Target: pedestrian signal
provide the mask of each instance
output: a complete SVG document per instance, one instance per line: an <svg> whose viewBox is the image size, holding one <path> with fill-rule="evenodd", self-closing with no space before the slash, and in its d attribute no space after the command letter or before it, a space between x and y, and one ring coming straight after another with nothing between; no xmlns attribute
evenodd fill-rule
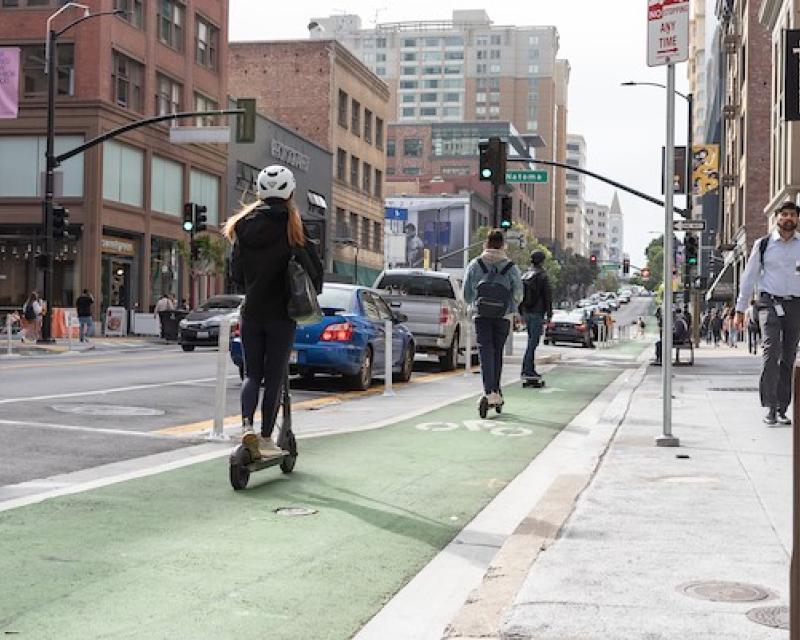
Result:
<svg viewBox="0 0 800 640"><path fill-rule="evenodd" d="M624 258L623 261L623 273L624 275L628 275L630 271L630 261L628 258Z"/></svg>
<svg viewBox="0 0 800 640"><path fill-rule="evenodd" d="M512 207L513 203L511 195L504 195L501 199L501 207L500 228L504 230L510 229L512 226Z"/></svg>
<svg viewBox="0 0 800 640"><path fill-rule="evenodd" d="M685 255L687 268L697 266L698 262L699 244L699 238L696 236L687 234L685 240Z"/></svg>

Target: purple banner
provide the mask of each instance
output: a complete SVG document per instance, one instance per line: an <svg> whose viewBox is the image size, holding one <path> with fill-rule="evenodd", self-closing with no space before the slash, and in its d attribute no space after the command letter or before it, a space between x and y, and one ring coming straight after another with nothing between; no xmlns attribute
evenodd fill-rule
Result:
<svg viewBox="0 0 800 640"><path fill-rule="evenodd" d="M16 47L0 47L0 119L12 119L17 118L18 110L19 82L20 60L20 48Z"/></svg>

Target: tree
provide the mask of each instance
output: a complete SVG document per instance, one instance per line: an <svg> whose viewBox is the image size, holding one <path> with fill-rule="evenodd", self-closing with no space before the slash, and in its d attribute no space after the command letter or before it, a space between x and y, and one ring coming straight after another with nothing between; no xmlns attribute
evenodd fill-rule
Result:
<svg viewBox="0 0 800 640"><path fill-rule="evenodd" d="M598 267L587 258L570 252L566 254L562 269L558 288L556 290L556 300L561 301L568 301L573 302L586 296L589 289L595 281L598 273Z"/></svg>
<svg viewBox="0 0 800 640"><path fill-rule="evenodd" d="M659 283L663 282L663 267L664 259L663 251L664 237L661 235L650 242L645 251L647 258L647 267L650 271L650 276L645 283L646 288L652 291L657 287Z"/></svg>
<svg viewBox="0 0 800 640"><path fill-rule="evenodd" d="M605 273L597 277L597 288L601 291L609 291L616 292L619 287L619 283L617 275L613 273Z"/></svg>

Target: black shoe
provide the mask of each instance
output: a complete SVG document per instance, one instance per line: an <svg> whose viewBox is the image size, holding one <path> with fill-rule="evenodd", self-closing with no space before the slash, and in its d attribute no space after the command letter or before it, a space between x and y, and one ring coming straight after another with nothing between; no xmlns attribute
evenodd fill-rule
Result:
<svg viewBox="0 0 800 640"><path fill-rule="evenodd" d="M775 425L777 422L777 413L776 409L770 409L766 416L763 418L763 422L768 425Z"/></svg>
<svg viewBox="0 0 800 640"><path fill-rule="evenodd" d="M777 410L777 423L784 425L791 425L792 421L786 414L786 410Z"/></svg>

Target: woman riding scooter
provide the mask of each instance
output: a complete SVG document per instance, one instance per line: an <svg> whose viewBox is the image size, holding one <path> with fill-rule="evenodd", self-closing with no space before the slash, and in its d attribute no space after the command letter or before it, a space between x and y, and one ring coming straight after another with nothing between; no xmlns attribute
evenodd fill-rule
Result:
<svg viewBox="0 0 800 640"><path fill-rule="evenodd" d="M294 255L309 275L317 292L321 292L323 269L316 251L311 247L293 196L296 184L293 173L286 167L274 165L261 170L257 182L257 200L226 221L223 233L233 244L231 271L233 281L244 287L246 296L241 312L241 333L245 374L241 395L241 410L244 435L242 442L253 460L283 453L271 439L279 407L279 400L295 335L296 322L289 317L287 310L288 296L286 277L289 260ZM254 430L254 414L257 407L262 378L264 382L261 431L258 437Z"/></svg>

